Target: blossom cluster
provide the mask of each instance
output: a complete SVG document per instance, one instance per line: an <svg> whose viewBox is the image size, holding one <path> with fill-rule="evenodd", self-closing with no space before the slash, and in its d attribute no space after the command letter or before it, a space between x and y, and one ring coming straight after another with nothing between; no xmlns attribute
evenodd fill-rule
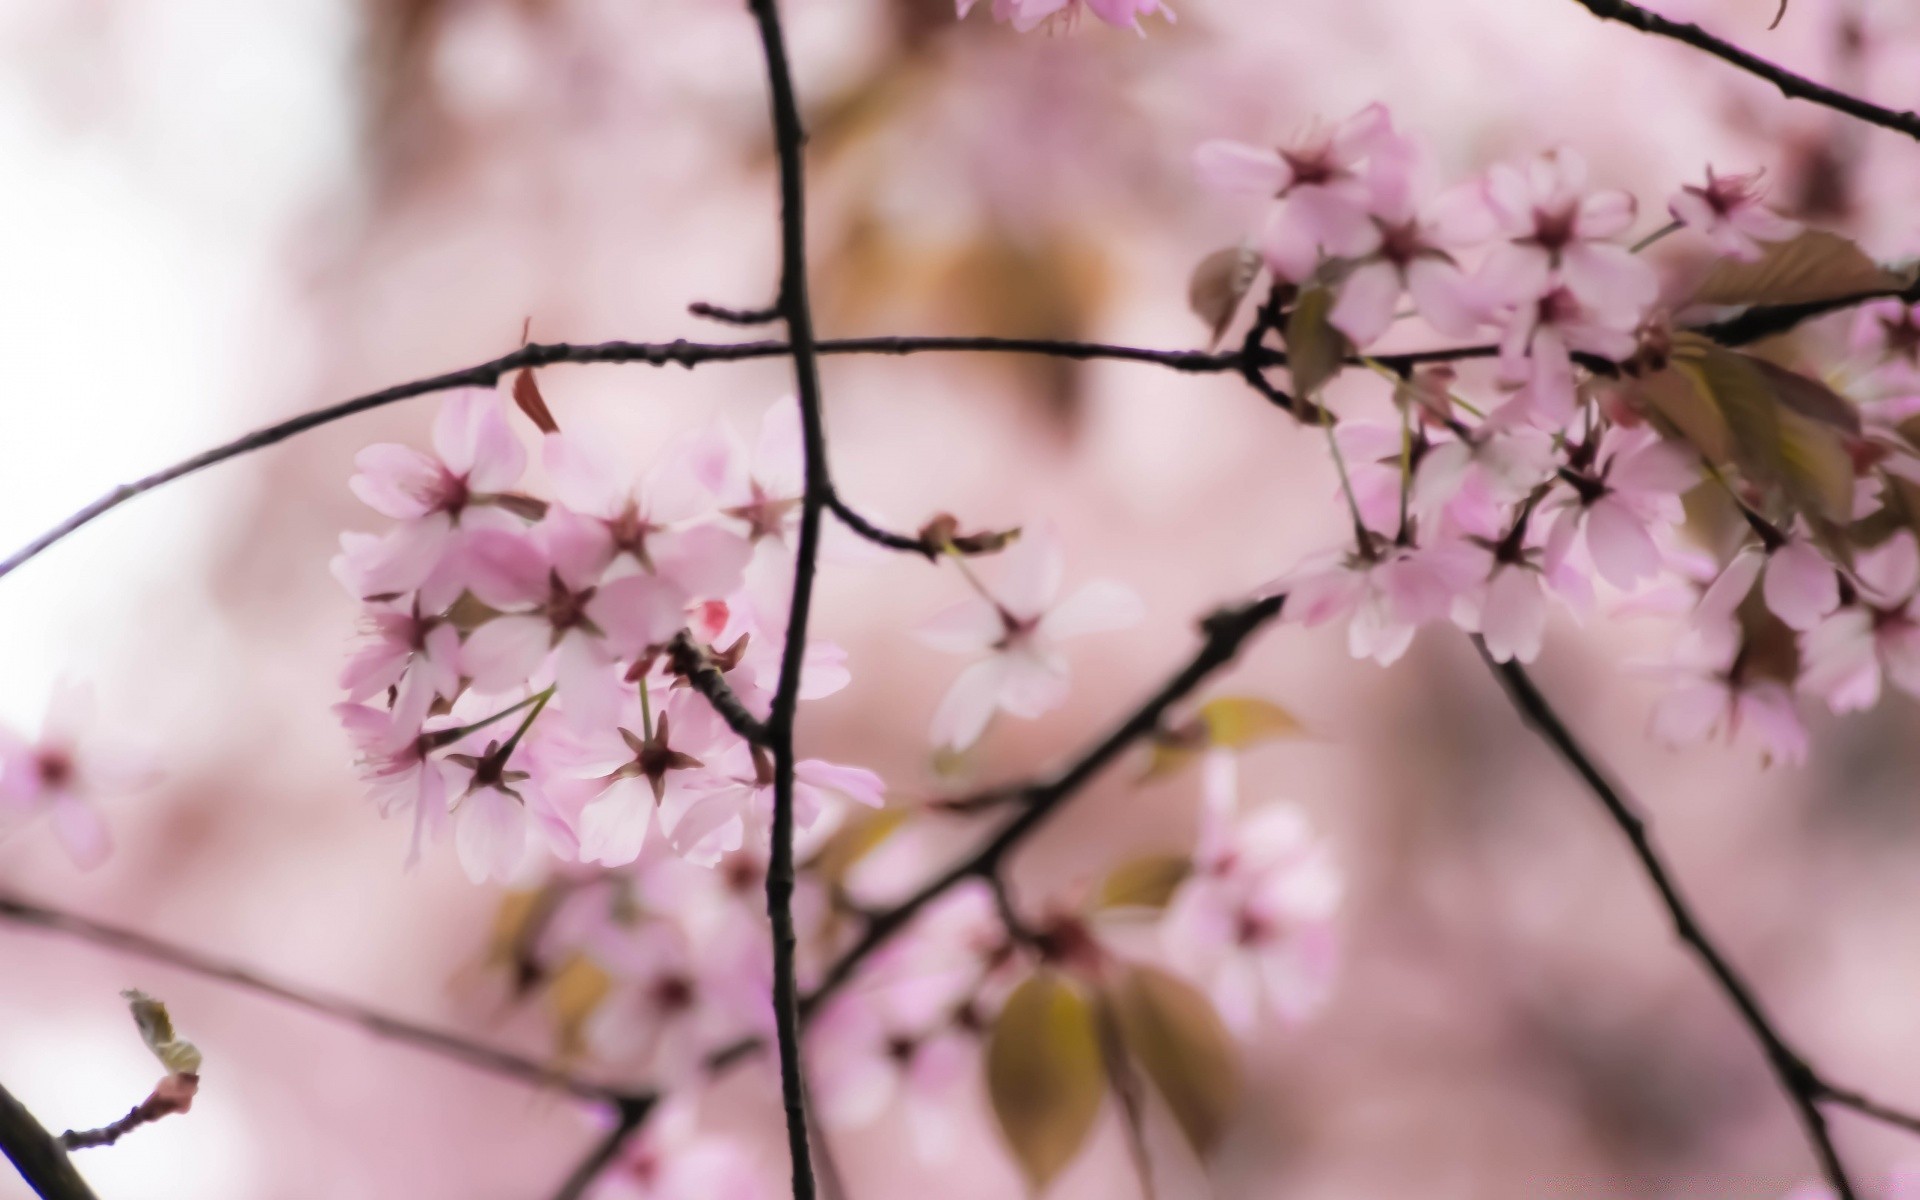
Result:
<svg viewBox="0 0 1920 1200"><path fill-rule="evenodd" d="M770 410L752 447L718 428L684 438L638 479L589 440L549 431L539 448L552 498L517 491L530 457L493 392L475 389L450 396L434 421L432 454L391 443L369 447L357 457L354 493L396 525L381 534L345 534L334 574L363 605L364 639L341 674L348 700L336 709L356 746L363 776L383 812L411 816L414 854L450 825L459 860L475 881L513 879L541 850L564 861L615 866L635 861L656 826L679 855L708 863L764 834L773 786L771 760L676 674L668 644L687 636L748 711L764 719L777 686L801 474L797 408L789 401ZM884 791L878 776L861 768L808 759L796 768L796 821L809 828L846 800L877 807ZM807 647L798 692L803 701L829 695L849 682L842 651L824 642Z"/></svg>
<svg viewBox="0 0 1920 1200"><path fill-rule="evenodd" d="M1288 618L1309 625L1345 620L1351 653L1389 664L1406 651L1420 625L1445 621L1480 635L1496 661L1535 659L1554 605L1584 619L1604 599L1631 613L1688 611L1658 672L1673 686L1654 711L1654 732L1675 743L1721 734L1752 739L1770 760L1800 761L1808 749L1800 703L1812 698L1840 713L1873 705L1885 680L1920 695L1920 510L1910 502L1920 463L1910 418L1920 408L1914 311L1897 299L1862 307L1847 361L1820 363L1844 383L1712 340L1711 318L1767 301L1783 279L1832 277L1837 298L1879 279L1890 292L1902 282L1835 235L1804 230L1766 208L1759 173L1707 175L1668 200L1669 223L1630 243L1639 206L1627 192L1593 185L1579 155L1565 148L1440 189L1431 183L1417 149L1377 104L1335 125L1316 125L1276 149L1209 141L1194 154L1199 179L1220 191L1258 196L1267 206L1255 245L1284 315L1277 324L1295 358L1340 357L1392 377L1397 421L1326 414L1355 533L1348 543L1302 562L1272 585L1289 593ZM1412 318L1443 336L1488 342L1397 365L1375 345ZM1685 256L1644 253L1661 241L1709 262L1686 283ZM1296 373L1296 384L1316 394L1323 381Z"/></svg>

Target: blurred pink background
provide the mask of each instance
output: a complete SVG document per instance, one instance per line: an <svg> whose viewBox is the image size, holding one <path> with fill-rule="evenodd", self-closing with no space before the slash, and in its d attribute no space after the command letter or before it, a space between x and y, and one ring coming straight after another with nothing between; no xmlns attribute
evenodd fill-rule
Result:
<svg viewBox="0 0 1920 1200"><path fill-rule="evenodd" d="M684 314L688 300L760 304L771 291L776 233L759 50L742 6L710 0L3 0L0 13L0 327L10 398L0 419L0 544L10 549L112 485L282 415L511 349L526 317L540 340L733 338ZM1781 97L1698 53L1596 22L1570 1L1186 0L1143 41L1090 23L1072 36L1018 35L930 0L793 0L787 11L811 140L814 279L823 333L1028 333L1187 348L1205 336L1184 305L1186 270L1248 220L1189 181L1187 152L1208 135L1266 141L1310 118L1384 100L1450 176L1566 142L1647 211L1704 167L1767 167L1784 208L1896 258L1916 252L1920 146ZM1248 799L1297 799L1331 835L1350 875L1346 964L1332 1011L1251 1051L1252 1092L1211 1176L1220 1198L1776 1197L1815 1173L1808 1151L1749 1037L1684 954L1598 808L1518 724L1462 638L1433 630L1391 671L1348 660L1338 631L1269 633L1225 685L1291 706L1319 735L1252 758ZM444 853L403 874L404 833L366 808L328 705L355 608L326 572L339 532L372 524L344 486L359 446L424 438L431 401L336 424L130 504L0 583L0 718L30 731L57 678L91 680L107 721L159 755L166 782L107 810L119 850L98 873L74 872L44 829L0 842L5 887L249 962L270 973L538 1054L548 1042L532 1014L505 1019L479 970L497 894L470 886ZM1274 576L1340 527L1322 441L1236 384L1134 366L970 357L828 361L828 413L838 477L856 505L908 527L945 508L985 527L1052 518L1070 544L1070 575L1126 579L1153 614L1138 633L1078 647L1073 704L1036 723L1003 723L978 758L983 777L1009 777L1063 759L1188 652L1193 616ZM76 943L0 925L0 1078L54 1129L101 1124L137 1101L156 1075L116 993L136 985L163 997L208 1059L195 1110L80 1160L103 1198L534 1197L549 1194L595 1134L579 1106L266 1001ZM1628 669L1661 629L1627 620L1554 628L1537 677L1648 807L1692 897L1791 1033L1836 1079L1920 1105L1916 710L1897 695L1863 719L1818 721L1811 765L1765 772L1745 752L1660 750L1643 736L1653 684ZM956 592L953 578L909 559L827 572L819 628L850 649L855 687L807 710L805 746L881 770L902 799L929 792L925 723L957 667L906 632ZM1898 0L1798 0L1771 34L1772 0L1698 0L1661 9L1896 108L1920 104L1920 11ZM784 362L678 369L561 367L541 379L562 419L649 450L715 411L745 426L789 385ZM1196 779L1134 789L1121 769L1073 806L1017 864L1020 892L1037 898L1130 852L1191 838ZM854 1197L1020 1195L997 1151L961 1172L917 1166L886 1123L835 1139ZM1057 1196L1133 1195L1123 1143L1110 1122ZM1864 1182L1920 1148L1841 1116L1841 1141ZM734 1124L771 1134L778 1116L762 1075L736 1079Z"/></svg>

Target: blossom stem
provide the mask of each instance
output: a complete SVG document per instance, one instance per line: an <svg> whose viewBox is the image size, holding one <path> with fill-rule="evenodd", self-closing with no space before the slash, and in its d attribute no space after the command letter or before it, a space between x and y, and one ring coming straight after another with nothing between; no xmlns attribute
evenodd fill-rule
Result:
<svg viewBox="0 0 1920 1200"><path fill-rule="evenodd" d="M521 740L531 727L553 695L555 690L551 686L532 698L533 704L531 709L505 744L495 751L495 755L500 763L506 763Z"/></svg>
<svg viewBox="0 0 1920 1200"><path fill-rule="evenodd" d="M1370 560L1374 557L1372 539L1361 514L1343 456L1338 446L1330 411L1320 406L1321 425L1325 433L1330 451L1349 510L1354 529L1357 551L1364 557Z"/></svg>
<svg viewBox="0 0 1920 1200"><path fill-rule="evenodd" d="M438 731L428 735L428 749L437 749L457 743L473 733L483 729L528 706L537 703L544 704L553 693L554 688L550 686L541 692L535 693L485 718L470 724L450 729Z"/></svg>
<svg viewBox="0 0 1920 1200"><path fill-rule="evenodd" d="M1635 243L1628 249L1631 254L1638 254L1684 227L1683 221L1673 220L1650 233Z"/></svg>

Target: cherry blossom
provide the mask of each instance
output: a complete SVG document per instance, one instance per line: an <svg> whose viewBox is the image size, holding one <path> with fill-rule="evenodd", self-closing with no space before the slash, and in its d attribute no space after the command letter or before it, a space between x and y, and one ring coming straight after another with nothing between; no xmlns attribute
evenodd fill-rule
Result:
<svg viewBox="0 0 1920 1200"><path fill-rule="evenodd" d="M1883 674L1902 690L1920 697L1920 595L1920 551L1913 534L1903 529L1882 545L1855 555L1854 573L1861 590L1856 602L1838 609L1801 637L1803 667L1799 689L1824 700L1836 714L1870 708L1879 700Z"/></svg>
<svg viewBox="0 0 1920 1200"><path fill-rule="evenodd" d="M962 671L934 716L931 735L936 743L962 750L977 740L996 709L1023 718L1035 718L1063 702L1068 686L1068 665L1058 643L1078 636L1127 628L1141 621L1144 611L1136 595L1119 584L1103 580L1089 582L1064 599L1058 599L1064 568L1063 552L1055 533L1044 528L1027 532L1001 557L998 586L937 614L921 627L920 638L934 648L954 653L988 655Z"/></svg>
<svg viewBox="0 0 1920 1200"><path fill-rule="evenodd" d="M1484 198L1507 241L1490 249L1478 277L1490 298L1524 306L1562 287L1581 310L1595 313L1602 324L1632 326L1657 293L1657 279L1650 267L1616 242L1630 228L1637 207L1631 195L1614 189L1588 193L1586 163L1577 153L1564 149L1541 156L1522 169L1501 163L1488 171L1483 187Z"/></svg>
<svg viewBox="0 0 1920 1200"><path fill-rule="evenodd" d="M1674 219L1705 234L1718 251L1740 261L1757 261L1763 253L1762 243L1787 240L1799 232L1802 226L1775 213L1762 203L1761 171L1722 176L1707 168L1705 185L1684 185L1669 201L1669 210Z"/></svg>
<svg viewBox="0 0 1920 1200"><path fill-rule="evenodd" d="M45 814L68 857L81 869L95 869L110 855L112 843L107 826L95 807L98 801L142 785L147 773L139 756L115 744L99 730L90 690L78 684L62 683L52 694L37 738L29 740L0 727L0 833L6 833L25 822Z"/></svg>
<svg viewBox="0 0 1920 1200"><path fill-rule="evenodd" d="M1653 428L1614 426L1601 435L1592 476L1582 476L1574 494L1557 515L1549 533L1545 559L1549 569L1560 569L1578 536L1583 534L1586 549L1601 577L1621 590L1630 590L1659 571L1663 560L1655 535L1684 519L1679 496L1699 478L1695 455L1677 445L1663 441Z"/></svg>
<svg viewBox="0 0 1920 1200"><path fill-rule="evenodd" d="M1238 813L1237 765L1231 757L1216 751L1205 765L1205 806L1191 875L1172 897L1163 927L1165 948L1177 967L1206 985L1224 1021L1239 1033L1251 1033L1263 1011L1297 1022L1318 1010L1330 993L1337 947L1332 924L1342 893L1341 875L1299 809L1278 804Z"/></svg>
<svg viewBox="0 0 1920 1200"><path fill-rule="evenodd" d="M624 1144L618 1157L591 1192L595 1200L776 1200L781 1193L769 1183L755 1155L739 1141L699 1130L692 1097L676 1096L651 1115L636 1137Z"/></svg>

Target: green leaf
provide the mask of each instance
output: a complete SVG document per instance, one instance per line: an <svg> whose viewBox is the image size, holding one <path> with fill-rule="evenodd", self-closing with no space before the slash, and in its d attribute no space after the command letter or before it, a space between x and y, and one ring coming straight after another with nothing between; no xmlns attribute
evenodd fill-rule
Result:
<svg viewBox="0 0 1920 1200"><path fill-rule="evenodd" d="M1179 886L1193 871L1189 855L1162 853L1143 856L1122 863L1106 876L1096 899L1096 908L1137 908L1164 909Z"/></svg>
<svg viewBox="0 0 1920 1200"><path fill-rule="evenodd" d="M1818 423L1827 425L1854 436L1862 434L1862 423L1858 408L1823 382L1759 357L1747 356L1749 360L1768 380L1780 402L1789 409Z"/></svg>
<svg viewBox="0 0 1920 1200"><path fill-rule="evenodd" d="M1092 1005L1059 973L1044 969L1019 985L1009 997L990 1033L985 1056L987 1086L992 1109L1010 1150L1035 1191L1044 1188L1078 1155L1098 1115L1107 1087Z"/></svg>
<svg viewBox="0 0 1920 1200"><path fill-rule="evenodd" d="M1317 395L1326 382L1338 374L1351 348L1346 338L1328 320L1333 304L1333 294L1324 286L1314 286L1302 291L1288 316L1285 339L1289 367L1295 388L1304 397L1310 399Z"/></svg>
<svg viewBox="0 0 1920 1200"><path fill-rule="evenodd" d="M1237 1048L1209 1000L1189 983L1159 968L1136 964L1124 970L1105 995L1130 1054L1154 1084L1197 1154L1205 1156L1217 1145L1238 1104L1241 1090Z"/></svg>
<svg viewBox="0 0 1920 1200"><path fill-rule="evenodd" d="M1694 291L1690 302L1705 305L1744 305L1805 303L1902 288L1907 281L1876 263L1852 241L1832 232L1808 229L1789 240L1767 245L1758 261L1747 263L1729 259L1719 260Z"/></svg>
<svg viewBox="0 0 1920 1200"><path fill-rule="evenodd" d="M191 1043L178 1038L173 1028L166 1006L156 999L137 989L127 989L120 994L129 1002L130 1011L146 1045L172 1075L198 1075L202 1064L202 1053Z"/></svg>
<svg viewBox="0 0 1920 1200"><path fill-rule="evenodd" d="M1203 258L1191 274L1188 287L1189 308L1208 326L1210 332L1209 349L1217 345L1258 276L1261 260L1260 255L1248 246L1240 245L1217 250Z"/></svg>
<svg viewBox="0 0 1920 1200"><path fill-rule="evenodd" d="M1675 361L1677 368L1691 376L1722 417L1730 434L1730 457L1749 479L1764 486L1778 487L1795 508L1814 522L1845 522L1850 518L1854 477L1851 459L1830 411L1817 418L1805 414L1806 409L1820 410L1829 403L1814 396L1818 385L1786 371L1754 357L1711 346L1694 362Z"/></svg>

